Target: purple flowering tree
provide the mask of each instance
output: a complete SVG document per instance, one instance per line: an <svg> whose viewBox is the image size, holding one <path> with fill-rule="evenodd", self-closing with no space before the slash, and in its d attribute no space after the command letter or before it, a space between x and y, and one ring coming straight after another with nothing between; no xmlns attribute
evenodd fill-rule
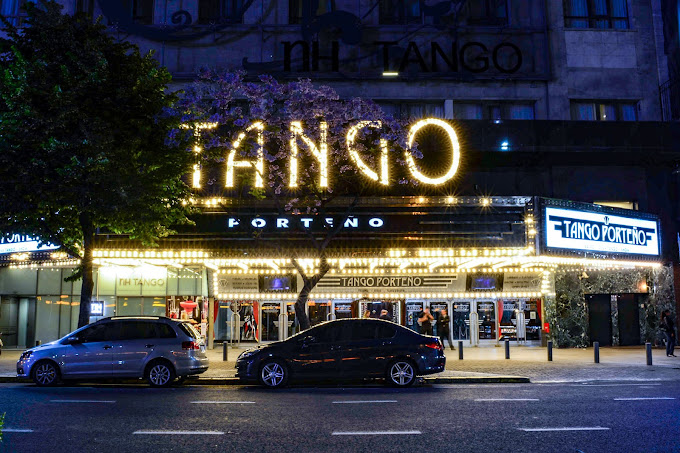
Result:
<svg viewBox="0 0 680 453"><path fill-rule="evenodd" d="M227 175L211 179L201 190L215 196L239 197L249 206L260 205L281 216L303 215L321 220L314 229L296 223L298 237L304 237L303 247L290 247L291 240L279 237L260 242L278 250L279 256L288 258L304 282L295 304L296 318L303 330L310 326L305 307L309 294L329 270L329 247L342 231L347 220L365 195L386 186L388 177L394 183L406 184L412 182L401 172L387 168L387 162L398 167L405 166L404 151L407 139L403 135L403 124L389 117L373 101L357 98L343 99L330 87L313 85L308 79L282 83L269 76L260 76L256 81L247 81L243 73L223 73L204 71L195 83L188 87L180 106L185 112L184 122L196 128L200 127L201 163L206 169L218 163L222 175L227 167ZM312 267L302 266L301 261L309 262L310 258L316 264ZM331 211L334 217L332 222L324 222ZM256 238L265 239L258 232L254 231ZM230 181L229 171L230 164L233 171Z"/></svg>

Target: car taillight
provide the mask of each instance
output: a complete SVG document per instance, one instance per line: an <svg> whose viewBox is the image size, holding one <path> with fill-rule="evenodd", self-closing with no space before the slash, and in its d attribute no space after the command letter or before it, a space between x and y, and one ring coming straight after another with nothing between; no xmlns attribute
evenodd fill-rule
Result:
<svg viewBox="0 0 680 453"><path fill-rule="evenodd" d="M182 349L187 350L200 350L200 346L197 342L193 341L186 341L182 342Z"/></svg>
<svg viewBox="0 0 680 453"><path fill-rule="evenodd" d="M425 343L424 345L429 348L440 350L443 350L443 346L437 341L435 342Z"/></svg>

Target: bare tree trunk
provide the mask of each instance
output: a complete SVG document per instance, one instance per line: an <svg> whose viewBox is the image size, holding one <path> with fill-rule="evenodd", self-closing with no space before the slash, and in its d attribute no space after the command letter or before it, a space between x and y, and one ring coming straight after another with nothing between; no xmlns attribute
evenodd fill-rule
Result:
<svg viewBox="0 0 680 453"><path fill-rule="evenodd" d="M80 221L83 234L83 251L81 263L82 271L82 281L80 301L80 306L78 322L78 328L89 324L91 301L94 283L93 280L93 259L94 227L91 219L87 213L81 213L80 217Z"/></svg>
<svg viewBox="0 0 680 453"><path fill-rule="evenodd" d="M305 310L305 306L310 293L319 281L328 271L330 269L327 261L325 255L321 257L319 272L311 277L307 277L297 262L297 260L293 260L293 263L300 273L303 279L304 283L303 287L299 293L295 306L296 319L298 320L301 330L305 330L310 328L310 322Z"/></svg>

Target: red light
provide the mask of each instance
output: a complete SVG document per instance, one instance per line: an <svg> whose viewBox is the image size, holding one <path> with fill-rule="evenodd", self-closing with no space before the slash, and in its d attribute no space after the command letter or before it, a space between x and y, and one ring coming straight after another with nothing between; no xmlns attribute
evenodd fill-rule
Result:
<svg viewBox="0 0 680 453"><path fill-rule="evenodd" d="M437 341L437 342L430 343L426 343L423 345L429 348L440 350L443 350L443 348L441 344Z"/></svg>
<svg viewBox="0 0 680 453"><path fill-rule="evenodd" d="M544 332L549 333L550 331L549 324L550 323L546 322L543 324L543 328Z"/></svg>
<svg viewBox="0 0 680 453"><path fill-rule="evenodd" d="M200 345L196 342L192 341L184 341L186 342L182 342L182 349L185 350L198 350L200 349Z"/></svg>

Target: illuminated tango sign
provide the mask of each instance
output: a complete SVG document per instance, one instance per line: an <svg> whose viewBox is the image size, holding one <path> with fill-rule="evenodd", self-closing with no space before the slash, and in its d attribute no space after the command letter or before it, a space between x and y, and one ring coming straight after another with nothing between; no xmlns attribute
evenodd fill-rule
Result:
<svg viewBox="0 0 680 453"><path fill-rule="evenodd" d="M437 186L450 181L457 172L460 159L460 148L456 132L448 122L434 118L419 120L410 128L408 134L408 148L405 152L404 160L411 176L421 184ZM264 135L265 125L261 122L255 122L242 131L233 143L226 160L226 187L231 188L235 187L235 169L248 169L253 172L253 187L264 188L265 159L264 148ZM327 143L328 124L322 120L319 125L319 139L317 143L305 133L302 123L295 121L290 124L290 152L288 168L288 186L293 189L298 187L298 163L300 150L297 142L301 142L318 165L318 188L331 188L329 172L329 151ZM432 176L424 174L419 168L413 156L412 148L418 133L426 126L438 127L450 140L451 165L438 175ZM376 168L371 168L355 148L356 137L360 130L366 128L382 128L380 121L360 121L349 128L346 137L347 151L351 160L356 166L360 174L386 187L390 182L387 140L380 139L380 154ZM255 152L248 158L237 159L237 153L247 135L252 135L257 143ZM199 144L202 129L215 129L218 123L205 123L194 127L194 133ZM193 175L193 188L201 188L201 176L200 167L196 164ZM195 145L194 152L198 154L202 149L200 145Z"/></svg>
<svg viewBox="0 0 680 453"><path fill-rule="evenodd" d="M40 241L29 236L16 234L9 237L0 237L0 254L9 253L14 253L35 251L50 250L58 249L60 247L50 244L44 244L40 245Z"/></svg>
<svg viewBox="0 0 680 453"><path fill-rule="evenodd" d="M546 234L546 246L554 248L604 252L658 256L660 252L659 247L659 233L657 221L598 212L591 212L576 210L545 207Z"/></svg>

